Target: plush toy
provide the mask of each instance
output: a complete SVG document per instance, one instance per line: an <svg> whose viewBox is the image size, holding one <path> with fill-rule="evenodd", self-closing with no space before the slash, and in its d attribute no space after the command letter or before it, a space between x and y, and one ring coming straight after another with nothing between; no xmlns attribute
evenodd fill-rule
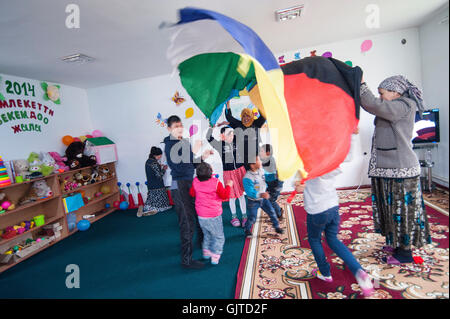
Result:
<svg viewBox="0 0 450 319"><path fill-rule="evenodd" d="M6 194L0 192L0 211L3 210L13 210L15 207L15 203L9 199L8 198Z"/></svg>
<svg viewBox="0 0 450 319"><path fill-rule="evenodd" d="M56 163L56 162L52 156L47 152L41 152L39 157L45 167L53 168L51 173L58 173L59 166ZM45 173L44 176L46 176Z"/></svg>
<svg viewBox="0 0 450 319"><path fill-rule="evenodd" d="M38 154L34 152L32 152L27 159L30 165L29 171L30 170L32 177L32 178L42 176L47 176L53 173L54 167L45 165L40 159ZM39 173L41 174L36 174Z"/></svg>
<svg viewBox="0 0 450 319"><path fill-rule="evenodd" d="M80 163L80 167L84 167L91 166L96 164L96 160L95 156L88 156L84 155L84 150L85 144L81 142L77 141L70 143L65 152L66 156L68 160L68 166L72 169L72 165L69 165L70 162L72 164L71 160L76 160Z"/></svg>
<svg viewBox="0 0 450 319"><path fill-rule="evenodd" d="M95 168L94 166L91 176L90 183L92 184L98 182L100 182L102 179L99 173L97 165Z"/></svg>
<svg viewBox="0 0 450 319"><path fill-rule="evenodd" d="M66 192L71 191L77 188L78 188L78 184L75 182L71 181L69 177L66 177L64 180L62 185L61 185L63 192Z"/></svg>
<svg viewBox="0 0 450 319"><path fill-rule="evenodd" d="M75 170L80 168L81 166L80 167L80 163L79 161L75 159L71 159L66 162L69 168L69 170Z"/></svg>
<svg viewBox="0 0 450 319"><path fill-rule="evenodd" d="M99 167L98 170L101 180L104 180L110 178L114 176L114 172L113 174L106 165L103 165Z"/></svg>
<svg viewBox="0 0 450 319"><path fill-rule="evenodd" d="M19 201L20 205L22 205L42 199L53 195L53 193L50 188L47 184L45 180L40 180L34 182L28 194Z"/></svg>
<svg viewBox="0 0 450 319"><path fill-rule="evenodd" d="M21 177L25 180L30 173L29 168L30 167L28 161L26 160L14 160L13 163L16 177L17 176L23 176Z"/></svg>
<svg viewBox="0 0 450 319"><path fill-rule="evenodd" d="M67 161L67 157L61 157L59 153L55 152L49 152L48 154L54 159L59 169L64 171L65 172L69 170L69 166L68 166L64 163Z"/></svg>

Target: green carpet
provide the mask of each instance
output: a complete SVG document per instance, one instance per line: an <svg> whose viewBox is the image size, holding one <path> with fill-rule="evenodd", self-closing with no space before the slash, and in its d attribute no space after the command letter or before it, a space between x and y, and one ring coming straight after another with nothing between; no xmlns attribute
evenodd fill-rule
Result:
<svg viewBox="0 0 450 319"><path fill-rule="evenodd" d="M95 223L85 232L80 231L38 254L0 274L0 298L157 298L170 299L174 298L189 299L210 298L214 299L233 298L236 281L236 276L245 240L243 229L232 227L230 223L231 215L228 204L224 204L224 229L226 240L220 264L215 266L208 264L201 270L187 270L180 266L180 240L176 212L172 210L151 216L136 218L136 210L117 211ZM65 271L68 264L77 264L80 270L80 288L67 289L65 282L68 275ZM201 248L197 245L194 251L194 259L201 259Z"/></svg>

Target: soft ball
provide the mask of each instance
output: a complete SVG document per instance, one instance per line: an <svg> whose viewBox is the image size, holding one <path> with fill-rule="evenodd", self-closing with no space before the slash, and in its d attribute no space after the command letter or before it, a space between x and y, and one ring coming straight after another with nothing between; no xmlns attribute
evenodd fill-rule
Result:
<svg viewBox="0 0 450 319"><path fill-rule="evenodd" d="M78 230L82 231L86 231L90 226L90 222L87 220L80 220L77 224L77 226Z"/></svg>
<svg viewBox="0 0 450 319"><path fill-rule="evenodd" d="M104 194L109 194L111 190L110 188L111 187L107 185L103 185L100 189L100 191Z"/></svg>
<svg viewBox="0 0 450 319"><path fill-rule="evenodd" d="M119 208L120 204L120 202L118 201L114 201L113 203L113 207L118 208Z"/></svg>
<svg viewBox="0 0 450 319"><path fill-rule="evenodd" d="M122 210L126 210L128 208L129 204L125 201L123 201L122 203L121 201L119 208Z"/></svg>

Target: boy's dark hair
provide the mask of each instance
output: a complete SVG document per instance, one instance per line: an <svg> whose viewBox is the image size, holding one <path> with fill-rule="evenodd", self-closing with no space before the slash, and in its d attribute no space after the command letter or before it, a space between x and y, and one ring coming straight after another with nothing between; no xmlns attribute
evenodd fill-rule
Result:
<svg viewBox="0 0 450 319"><path fill-rule="evenodd" d="M162 150L158 147L153 146L151 149L149 156L149 160L151 158L153 158L154 160L155 156L162 155Z"/></svg>
<svg viewBox="0 0 450 319"><path fill-rule="evenodd" d="M272 146L269 144L265 144L260 148L264 149L265 152L270 154L271 156L272 154Z"/></svg>
<svg viewBox="0 0 450 319"><path fill-rule="evenodd" d="M197 178L201 181L206 181L210 179L212 175L212 170L211 166L207 163L205 162L203 162L199 164L196 169Z"/></svg>
<svg viewBox="0 0 450 319"><path fill-rule="evenodd" d="M182 121L181 120L178 116L174 115L170 116L167 120L167 123L168 127L172 127L170 126L174 123L178 123Z"/></svg>
<svg viewBox="0 0 450 319"><path fill-rule="evenodd" d="M220 134L224 134L226 129L231 128L230 126L225 126L221 128L220 133Z"/></svg>
<svg viewBox="0 0 450 319"><path fill-rule="evenodd" d="M256 163L256 158L257 160L258 155L254 155L254 156L249 155L248 160L248 162L244 164L244 166L247 171L251 170L251 165Z"/></svg>

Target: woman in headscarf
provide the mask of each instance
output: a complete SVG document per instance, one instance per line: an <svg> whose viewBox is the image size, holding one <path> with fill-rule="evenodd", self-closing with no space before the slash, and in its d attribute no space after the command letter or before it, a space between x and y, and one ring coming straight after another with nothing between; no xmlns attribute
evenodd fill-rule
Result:
<svg viewBox="0 0 450 319"><path fill-rule="evenodd" d="M152 147L148 158L145 164L148 192L146 201L143 207L139 207L137 215L139 217L147 215L153 215L159 212L165 211L171 208L167 191L164 185L163 177L167 166L162 166L158 161L162 156L162 150L158 147Z"/></svg>
<svg viewBox="0 0 450 319"><path fill-rule="evenodd" d="M362 79L361 86L361 104L364 109L375 116L375 130L372 140L372 148L368 174L371 178L373 215L375 227L375 231L386 237L386 245L383 250L393 253L384 260L390 264L399 264L413 262L412 246L419 248L431 242L429 226L422 195L420 183L420 165L417 157L412 147L412 134L417 110L421 115L424 110L422 92L403 76L397 75L388 78L381 82L378 88L380 97L376 98Z"/></svg>
<svg viewBox="0 0 450 319"><path fill-rule="evenodd" d="M225 122L221 124L227 124L235 130L234 132L237 139L237 147L238 157L242 159L243 157L243 164L248 164L249 160L256 157L259 153L259 149L261 141L259 130L265 123L266 119L261 115L255 120L254 115L252 110L248 108L244 108L241 113L241 121L233 117L228 101L227 106L225 111L225 115L228 122Z"/></svg>

